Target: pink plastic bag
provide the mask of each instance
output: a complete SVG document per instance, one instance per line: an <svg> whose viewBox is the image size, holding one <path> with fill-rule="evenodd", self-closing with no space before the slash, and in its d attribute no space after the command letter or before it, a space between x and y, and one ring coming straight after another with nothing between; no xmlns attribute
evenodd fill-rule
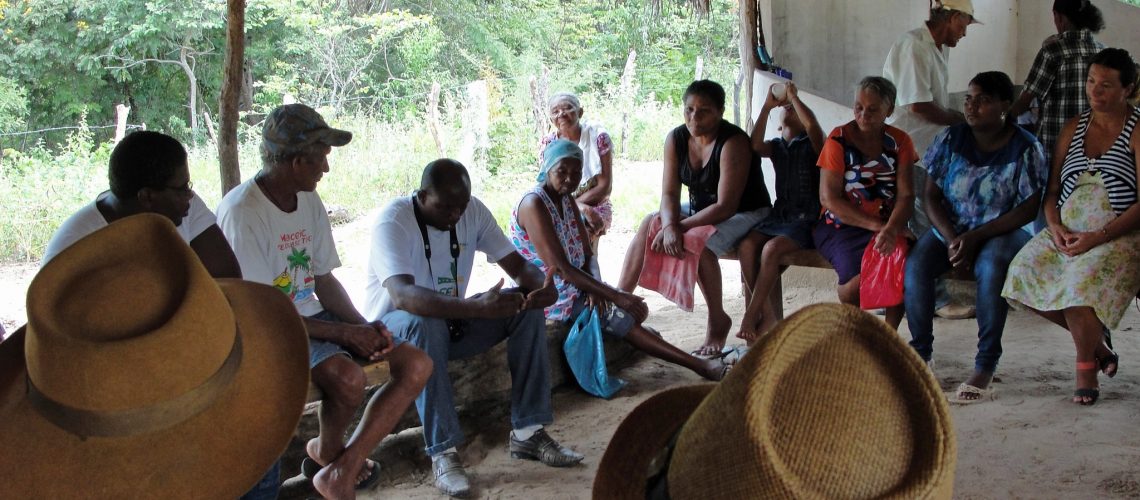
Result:
<svg viewBox="0 0 1140 500"><path fill-rule="evenodd" d="M861 262L860 281L860 308L867 310L890 307L901 304L904 299L904 281L905 265L908 242L905 237L898 235L894 249L887 255L883 255L874 249L875 237L866 246Z"/></svg>

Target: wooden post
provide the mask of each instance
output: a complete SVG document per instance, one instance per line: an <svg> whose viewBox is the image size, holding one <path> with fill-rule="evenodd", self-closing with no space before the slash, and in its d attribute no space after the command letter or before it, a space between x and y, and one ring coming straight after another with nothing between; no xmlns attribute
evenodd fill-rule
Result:
<svg viewBox="0 0 1140 500"><path fill-rule="evenodd" d="M632 107L636 92L635 73L636 50L631 50L627 58L620 81L619 94L619 104L622 110L618 149L623 158L625 153L624 143L628 133L629 127L629 111Z"/></svg>
<svg viewBox="0 0 1140 500"><path fill-rule="evenodd" d="M244 36L245 0L227 0L228 11L226 33L226 46L223 69L223 79L219 107L220 123L217 138L221 187L223 194L240 184L241 179L238 150L237 128L242 87L244 52Z"/></svg>
<svg viewBox="0 0 1140 500"><path fill-rule="evenodd" d="M759 7L756 0L738 0L739 24L740 37L739 50L741 64L742 88L737 91L743 90L744 108L745 116L736 123L746 131L750 132L752 128L752 98L755 70L759 66L758 39Z"/></svg>
<svg viewBox="0 0 1140 500"><path fill-rule="evenodd" d="M438 157L442 158L445 157L445 151L441 133L439 114L439 100L440 86L438 82L433 82L429 95L428 112L428 122L429 128L436 146Z"/></svg>
<svg viewBox="0 0 1140 500"><path fill-rule="evenodd" d="M694 80L703 80L703 67L704 63L703 56L698 55L696 59L695 76Z"/></svg>
<svg viewBox="0 0 1140 500"><path fill-rule="evenodd" d="M124 104L118 104L115 106L116 114L116 124L114 141L115 145L125 137L126 129L129 113L131 108Z"/></svg>

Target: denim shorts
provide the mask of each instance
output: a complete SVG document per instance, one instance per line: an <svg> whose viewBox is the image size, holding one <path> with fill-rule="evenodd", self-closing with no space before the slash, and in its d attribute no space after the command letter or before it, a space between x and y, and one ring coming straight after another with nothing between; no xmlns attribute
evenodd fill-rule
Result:
<svg viewBox="0 0 1140 500"><path fill-rule="evenodd" d="M748 233L752 228L765 219L770 211L770 207L763 207L755 210L737 213L725 220L715 225L716 231L706 242L706 247L720 258L733 251L737 245ZM689 203L682 203L681 208L681 214L686 217L692 215Z"/></svg>
<svg viewBox="0 0 1140 500"><path fill-rule="evenodd" d="M813 230L815 226L815 220L785 221L770 218L762 221L751 230L771 237L782 236L791 240L797 244L801 249L811 249L815 248L812 237Z"/></svg>
<svg viewBox="0 0 1140 500"><path fill-rule="evenodd" d="M309 338L310 362L310 370L321 363L335 355L342 354L351 358L351 354L338 344L324 340ZM317 314L308 317L308 318L325 321L340 323L344 323L338 316L327 310L325 310ZM406 341L393 336L393 344L396 346Z"/></svg>

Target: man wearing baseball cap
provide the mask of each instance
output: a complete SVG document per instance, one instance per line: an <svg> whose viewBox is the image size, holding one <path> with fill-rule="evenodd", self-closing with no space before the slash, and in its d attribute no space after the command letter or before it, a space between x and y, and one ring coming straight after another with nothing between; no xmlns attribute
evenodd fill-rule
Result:
<svg viewBox="0 0 1140 500"><path fill-rule="evenodd" d="M883 76L896 85L897 93L896 108L888 123L905 131L912 139L921 159L937 133L947 126L962 122L966 119L960 110L950 109L948 86L948 51L966 36L967 28L970 24L982 24L974 16L974 8L971 0L933 0L925 25L901 35L891 48L883 68ZM917 236L922 236L931 226L923 205L923 196L927 175L923 165L915 165L913 179L916 193L914 215L907 227ZM973 307L951 303L943 281L939 280L936 295L936 314L947 319L963 319L974 316Z"/></svg>
<svg viewBox="0 0 1140 500"><path fill-rule="evenodd" d="M226 194L218 209L218 222L238 258L245 279L271 285L287 295L303 318L309 337L311 377L325 395L319 412L320 435L306 444L307 458L302 464L302 473L311 478L316 489L326 498L353 498L355 488L369 487L379 479L378 465L365 458L394 425L424 386L431 373L432 362L422 351L393 337L383 323L364 320L331 270L340 266L326 209L314 189L329 168L327 158L332 148L347 145L353 136L350 132L331 128L315 110L303 104L289 104L274 109L265 120L260 149L263 167L255 176ZM373 361L384 358L390 363L391 381L374 395L347 447L342 437L364 396L364 374L351 356Z"/></svg>

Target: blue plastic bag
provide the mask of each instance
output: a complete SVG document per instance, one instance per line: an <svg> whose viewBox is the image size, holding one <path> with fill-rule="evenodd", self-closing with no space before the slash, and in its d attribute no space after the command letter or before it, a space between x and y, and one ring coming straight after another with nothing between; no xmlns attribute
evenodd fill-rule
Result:
<svg viewBox="0 0 1140 500"><path fill-rule="evenodd" d="M608 399L626 385L625 381L608 375L602 340L601 322L595 309L590 307L582 311L574 323L564 344L564 351L571 370L579 384L587 393L603 398Z"/></svg>

